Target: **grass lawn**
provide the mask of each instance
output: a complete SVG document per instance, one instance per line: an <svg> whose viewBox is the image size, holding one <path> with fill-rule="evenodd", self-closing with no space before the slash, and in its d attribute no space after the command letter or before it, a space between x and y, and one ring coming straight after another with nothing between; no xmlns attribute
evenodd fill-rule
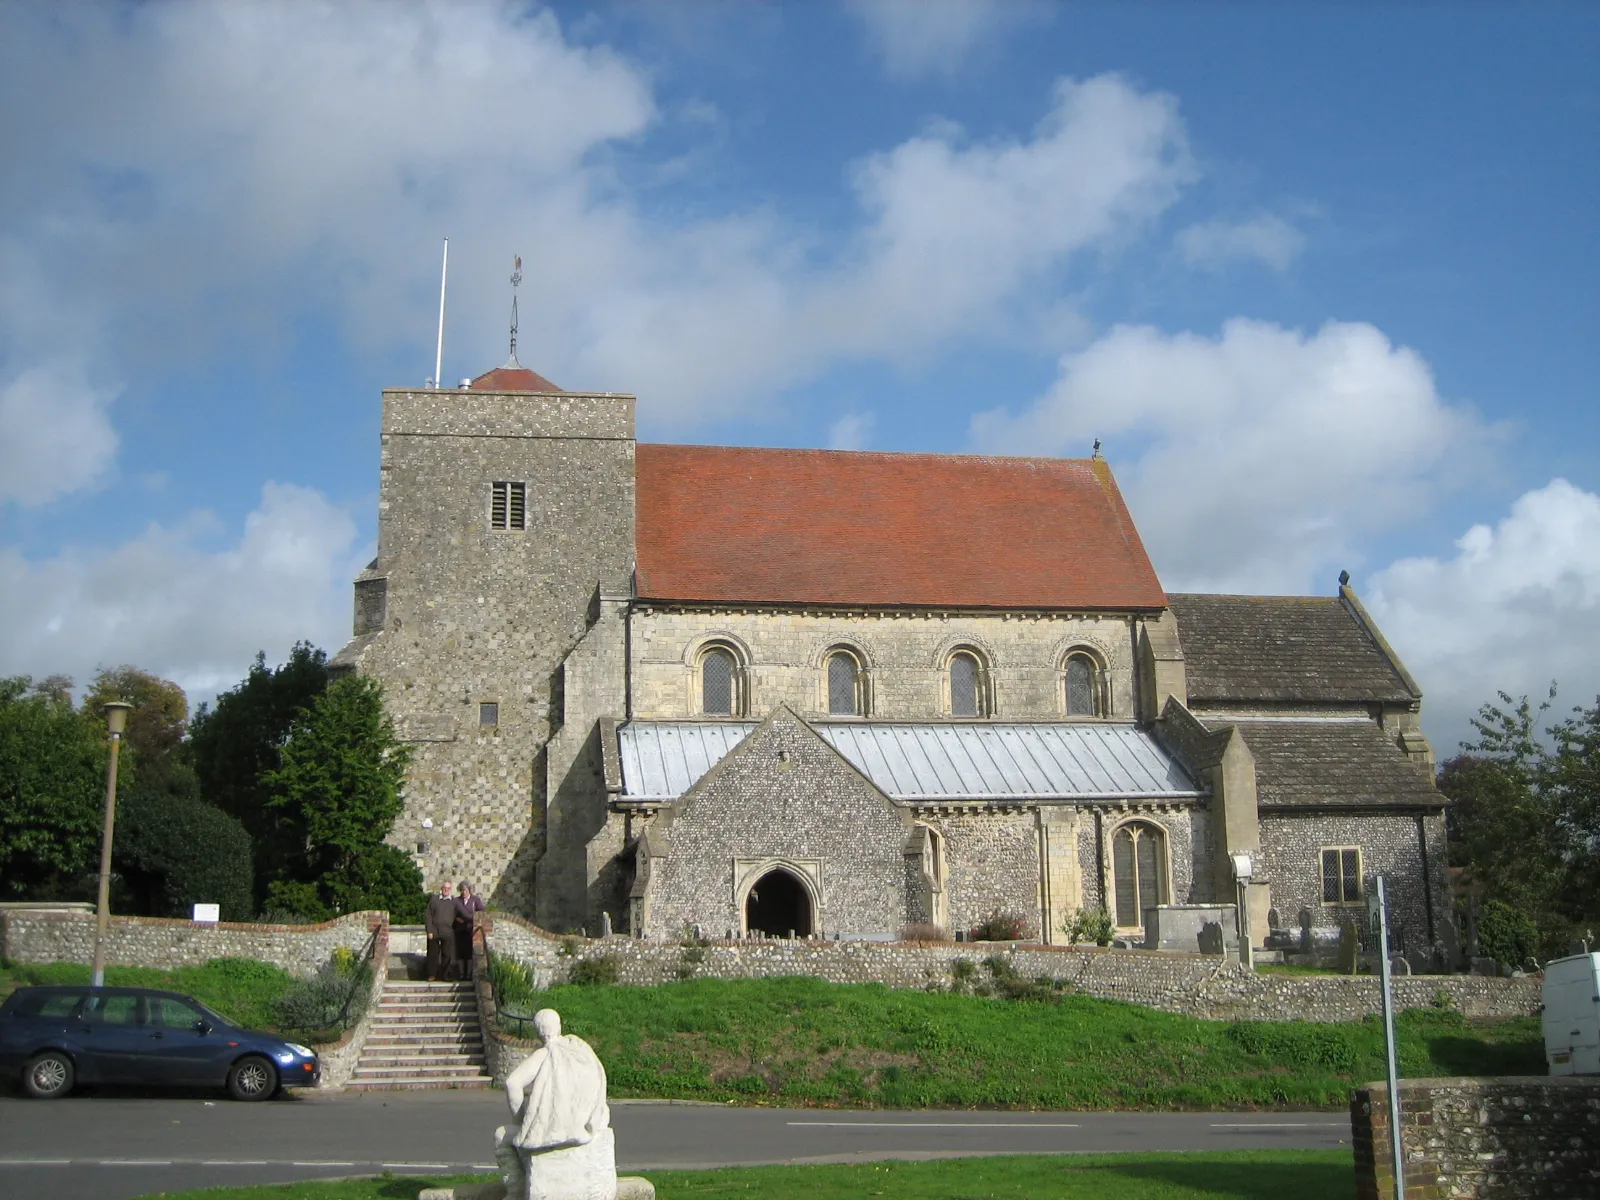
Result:
<svg viewBox="0 0 1600 1200"><path fill-rule="evenodd" d="M786 1105L1070 1109L1343 1108L1352 1086L1385 1074L1381 1021L1335 1024L1207 1021L1069 994L1041 1002L788 979L696 980L653 987L565 985L539 994L534 1003L560 1011L565 1029L589 1040L605 1063L613 1096L682 1098ZM1478 1026L1451 1012L1417 1009L1397 1020L1401 1073L1410 1076L1543 1073L1542 1035L1535 1017Z"/></svg>
<svg viewBox="0 0 1600 1200"><path fill-rule="evenodd" d="M1322 1151L1249 1151L1167 1154L1021 1156L831 1165L735 1168L707 1171L649 1171L660 1200L689 1200L700 1197L771 1198L785 1200L852 1200L881 1195L901 1200L1285 1200L1347 1200L1354 1192L1354 1170L1348 1150ZM389 1177L375 1179L233 1188L164 1194L169 1200L414 1200L421 1188L447 1182L441 1178ZM454 1183L487 1177L455 1177Z"/></svg>
<svg viewBox="0 0 1600 1200"><path fill-rule="evenodd" d="M227 1018L249 1028L272 1030L275 1018L274 1002L294 985L294 978L281 968L254 960L221 958L199 966L183 967L168 971L140 967L107 966L106 983L112 986L131 986L171 990L191 995ZM85 964L53 963L37 965L8 965L0 969L0 1000L18 987L43 984L66 985L88 985L92 969Z"/></svg>

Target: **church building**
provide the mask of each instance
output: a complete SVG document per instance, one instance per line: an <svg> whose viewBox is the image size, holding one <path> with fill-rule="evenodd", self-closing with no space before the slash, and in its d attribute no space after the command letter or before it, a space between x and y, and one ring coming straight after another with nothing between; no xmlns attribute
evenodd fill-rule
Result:
<svg viewBox="0 0 1600 1200"><path fill-rule="evenodd" d="M1252 940L1364 921L1367 891L1386 875L1400 944L1422 949L1447 936L1443 798L1433 787L1433 755L1419 728L1421 692L1344 579L1329 597L1271 597L1165 593L1105 460L637 444L632 395L565 391L513 361L458 388L383 392L378 556L355 583L355 635L333 666L381 679L399 733L415 751L393 840L413 853L427 878L472 878L491 903L555 931L612 930L647 937L759 935L888 940L919 924L964 931L998 915L1055 944L1079 909L1105 906L1122 935L1138 940L1163 906L1246 903ZM1248 886L1236 879L1238 855L1250 856Z"/></svg>

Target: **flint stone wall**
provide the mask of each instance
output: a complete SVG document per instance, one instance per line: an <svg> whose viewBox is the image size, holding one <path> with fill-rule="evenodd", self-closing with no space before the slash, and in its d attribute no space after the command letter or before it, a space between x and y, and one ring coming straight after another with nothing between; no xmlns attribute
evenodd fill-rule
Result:
<svg viewBox="0 0 1600 1200"><path fill-rule="evenodd" d="M1406 1200L1432 1200L1436 1197L1553 1199L1600 1196L1600 1077L1557 1077L1449 1078L1402 1080L1399 1085ZM1374 1082L1352 1093L1351 1116L1358 1200L1395 1200L1388 1086Z"/></svg>
<svg viewBox="0 0 1600 1200"><path fill-rule="evenodd" d="M1021 976L1065 979L1081 994L1214 1020L1307 1020L1329 1022L1359 1020L1381 1011L1377 977L1305 976L1250 972L1229 958L1169 952L987 943L893 943L795 940L713 942L703 947L703 961L690 963L678 942L625 938L569 939L575 954L565 954L563 941L504 914L494 914L487 938L489 949L528 962L539 987L566 980L578 959L610 955L617 962L621 984L652 985L679 980L681 970L692 968L693 977L731 979L802 975L843 983L878 983L899 989L949 985L951 961L965 959L980 967L989 955L1005 954ZM1537 1013L1541 982L1537 977L1510 979L1453 975L1398 977L1393 982L1398 1009L1430 1007L1442 991L1467 1018L1503 1018Z"/></svg>
<svg viewBox="0 0 1600 1200"><path fill-rule="evenodd" d="M197 965L221 957L246 958L273 964L297 976L308 976L330 959L335 949L342 946L360 954L375 931L387 929L387 913L362 911L315 925L204 923L178 919L112 916L105 951L106 964L168 969ZM67 911L11 910L0 913L0 950L8 960L22 965L62 961L86 963L92 962L96 921L94 914Z"/></svg>

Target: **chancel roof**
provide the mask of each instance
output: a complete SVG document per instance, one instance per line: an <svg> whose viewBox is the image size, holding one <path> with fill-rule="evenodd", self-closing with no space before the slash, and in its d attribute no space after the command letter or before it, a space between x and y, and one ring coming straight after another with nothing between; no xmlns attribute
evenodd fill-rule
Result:
<svg viewBox="0 0 1600 1200"><path fill-rule="evenodd" d="M1279 703L1403 702L1419 699L1397 665L1343 597L1296 597L1174 593L1168 596L1184 655L1189 702Z"/></svg>
<svg viewBox="0 0 1600 1200"><path fill-rule="evenodd" d="M643 599L743 604L1012 609L1161 609L1166 598L1106 462L1099 459L1059 459L641 444L637 446L637 594Z"/></svg>
<svg viewBox="0 0 1600 1200"><path fill-rule="evenodd" d="M1446 799L1436 789L1427 770L1407 757L1388 733L1371 720L1357 717L1341 720L1306 718L1295 720L1228 720L1238 727L1255 761L1258 806L1264 808L1349 807L1441 807ZM1220 728L1223 722L1206 720L1208 728Z"/></svg>
<svg viewBox="0 0 1600 1200"><path fill-rule="evenodd" d="M893 799L916 802L952 801L1185 799L1203 792L1182 766L1147 729L1120 723L1012 723L818 722L809 726L878 788ZM755 722L635 721L618 728L624 800L672 800L685 793L756 728Z"/></svg>

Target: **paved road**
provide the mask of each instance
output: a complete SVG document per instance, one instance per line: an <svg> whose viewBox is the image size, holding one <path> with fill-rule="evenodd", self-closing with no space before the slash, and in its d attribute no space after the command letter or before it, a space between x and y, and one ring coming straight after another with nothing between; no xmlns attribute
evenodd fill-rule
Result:
<svg viewBox="0 0 1600 1200"><path fill-rule="evenodd" d="M257 1105L206 1099L87 1095L47 1103L0 1096L0 1200L43 1196L58 1200L120 1200L164 1191L376 1173L385 1169L418 1174L491 1168L487 1144L506 1114L502 1093L465 1091L298 1097ZM1342 1113L1232 1114L1001 1113L997 1112L787 1110L619 1101L613 1107L620 1167L631 1171L764 1163L859 1161L1000 1153L1334 1147L1349 1141L1348 1117Z"/></svg>

